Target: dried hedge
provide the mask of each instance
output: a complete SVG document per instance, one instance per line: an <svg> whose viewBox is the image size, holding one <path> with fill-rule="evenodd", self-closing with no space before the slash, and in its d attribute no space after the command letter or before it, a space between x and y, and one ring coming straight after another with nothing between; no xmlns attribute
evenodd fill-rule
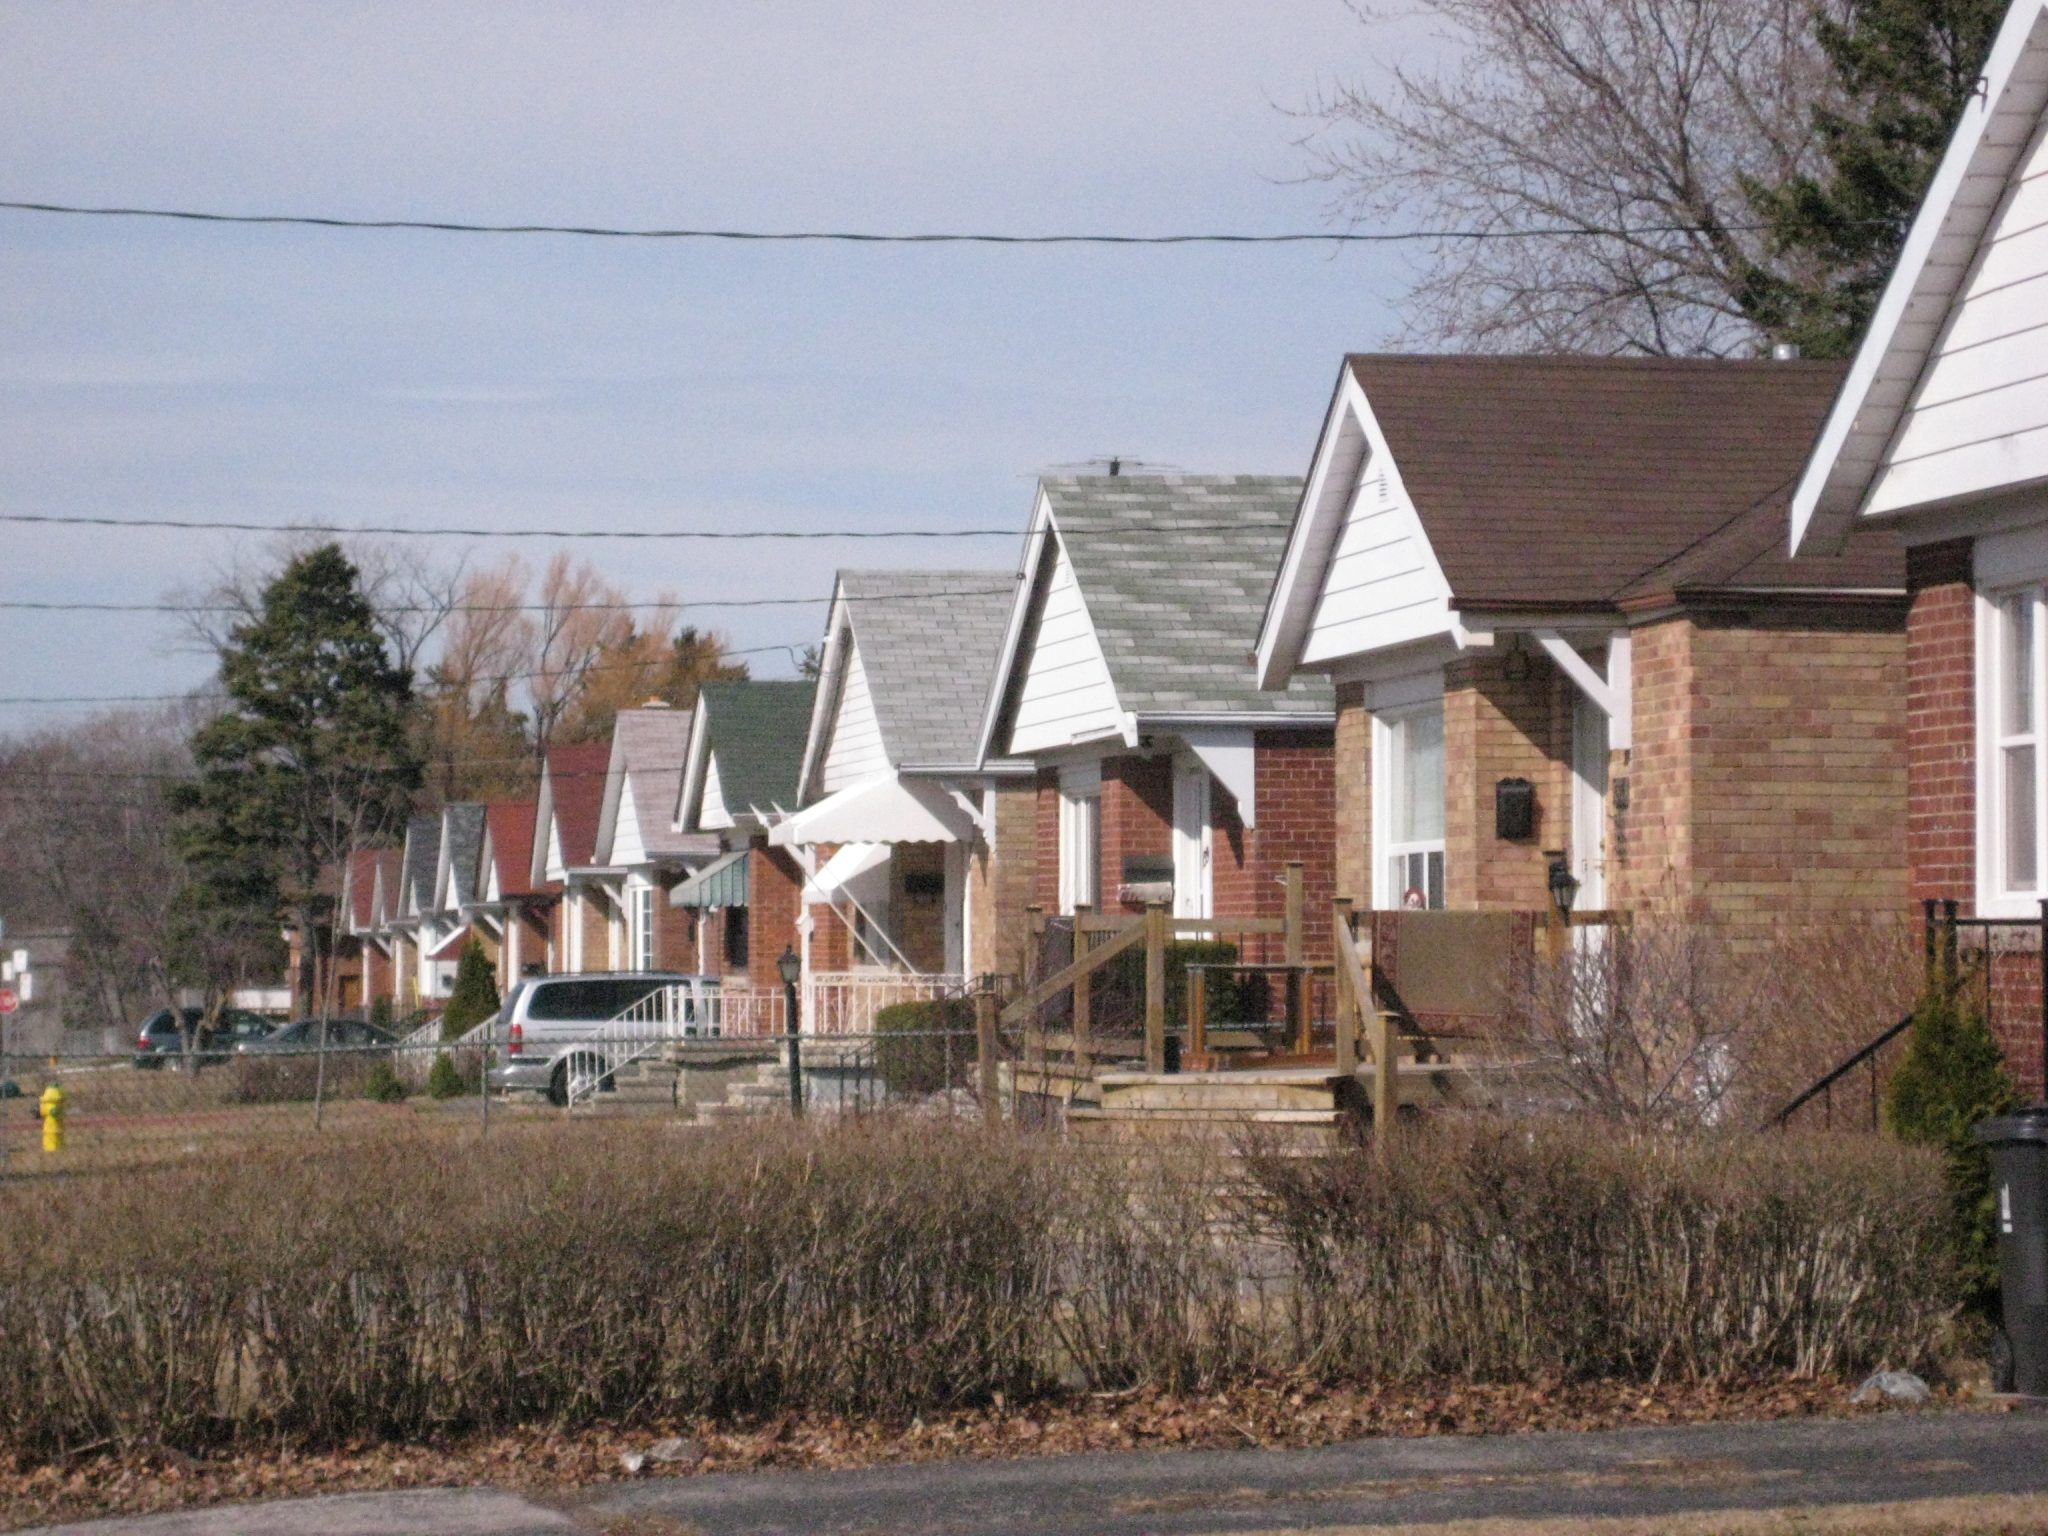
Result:
<svg viewBox="0 0 2048 1536"><path fill-rule="evenodd" d="M483 1141L331 1139L234 1168L195 1164L138 1176L0 1186L0 1443L37 1454L106 1441L200 1447L265 1440L314 1445L526 1423L758 1415L799 1408L899 1418L991 1397L1157 1381L1183 1388L1301 1369L1330 1378L1559 1375L1694 1379L1926 1366L1943 1343L1953 1291L1938 1165L1923 1155L1870 1142L1620 1140L1571 1128L1448 1130L1414 1137L1390 1171L1364 1152L1319 1159L1084 1151L1068 1143L925 1121L704 1134L626 1123L512 1128Z"/></svg>

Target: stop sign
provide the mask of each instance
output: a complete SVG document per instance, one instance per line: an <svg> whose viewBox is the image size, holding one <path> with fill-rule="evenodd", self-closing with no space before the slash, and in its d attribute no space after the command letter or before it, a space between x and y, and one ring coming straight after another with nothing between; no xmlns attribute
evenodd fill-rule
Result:
<svg viewBox="0 0 2048 1536"><path fill-rule="evenodd" d="M18 996L14 990L0 987L0 1015L10 1014L17 1011L20 1005Z"/></svg>

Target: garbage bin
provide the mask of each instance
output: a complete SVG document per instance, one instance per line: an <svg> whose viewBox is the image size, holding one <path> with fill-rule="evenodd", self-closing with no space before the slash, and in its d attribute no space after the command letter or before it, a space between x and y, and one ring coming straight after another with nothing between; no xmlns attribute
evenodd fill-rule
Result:
<svg viewBox="0 0 2048 1536"><path fill-rule="evenodd" d="M2002 1326L1992 1341L1993 1390L2048 1397L2048 1105L2039 1105L1980 1122L1972 1135L1989 1149L1996 1214L2000 1271Z"/></svg>

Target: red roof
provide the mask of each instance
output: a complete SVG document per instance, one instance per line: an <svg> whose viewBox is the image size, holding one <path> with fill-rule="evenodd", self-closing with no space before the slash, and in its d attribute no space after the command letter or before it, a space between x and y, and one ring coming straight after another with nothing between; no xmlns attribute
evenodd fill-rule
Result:
<svg viewBox="0 0 2048 1536"><path fill-rule="evenodd" d="M532 850L537 818L537 800L512 802L491 802L486 807L487 826L500 895L507 898L537 894L530 877ZM550 888L544 884L539 890Z"/></svg>
<svg viewBox="0 0 2048 1536"><path fill-rule="evenodd" d="M347 881L350 905L351 926L356 929L368 929L374 922L374 898L375 876L379 850L359 849L350 855Z"/></svg>
<svg viewBox="0 0 2048 1536"><path fill-rule="evenodd" d="M555 824L565 867L590 866L602 811L610 753L609 743L593 743L550 748L546 760Z"/></svg>

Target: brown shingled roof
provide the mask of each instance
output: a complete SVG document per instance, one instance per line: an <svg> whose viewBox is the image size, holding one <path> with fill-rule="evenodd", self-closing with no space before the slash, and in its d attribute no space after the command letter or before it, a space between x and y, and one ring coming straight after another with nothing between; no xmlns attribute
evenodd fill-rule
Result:
<svg viewBox="0 0 2048 1536"><path fill-rule="evenodd" d="M492 802L486 806L486 819L501 896L507 898L538 894L532 887L530 871L538 808L536 800L512 802Z"/></svg>
<svg viewBox="0 0 2048 1536"><path fill-rule="evenodd" d="M1749 588L1903 589L1903 550L1890 538L1858 539L1839 559L1791 559L1787 553L1789 498L1845 371L1841 363L1620 358L1374 355L1347 360L1379 423L1459 608L1603 608L1656 591Z"/></svg>
<svg viewBox="0 0 2048 1536"><path fill-rule="evenodd" d="M609 743L591 743L549 748L547 762L555 821L565 867L590 866L603 805L610 752Z"/></svg>

